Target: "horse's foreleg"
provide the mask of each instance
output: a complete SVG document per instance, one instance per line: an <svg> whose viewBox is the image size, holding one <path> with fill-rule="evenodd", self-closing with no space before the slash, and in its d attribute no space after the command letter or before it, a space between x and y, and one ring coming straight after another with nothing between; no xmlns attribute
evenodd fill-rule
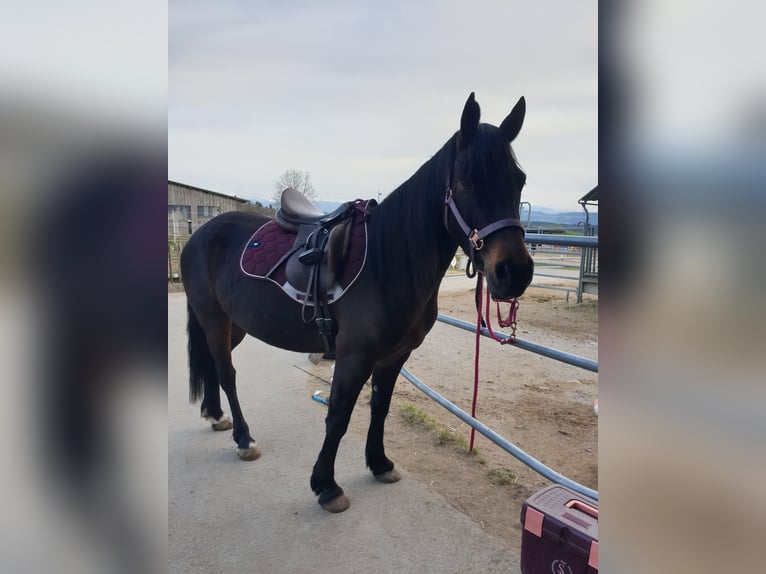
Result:
<svg viewBox="0 0 766 574"><path fill-rule="evenodd" d="M331 512L341 512L347 509L350 504L342 489L334 480L334 466L338 448L341 440L347 430L351 414L363 385L370 375L372 369L363 358L346 358L340 357L336 363L326 419L326 433L322 448L314 466L310 482L312 490L319 496L318 503Z"/></svg>
<svg viewBox="0 0 766 574"><path fill-rule="evenodd" d="M394 467L394 463L386 457L383 441L385 421L389 411L393 390L400 370L409 356L408 353L402 357L389 364L375 367L372 375L371 418L365 451L366 463L375 477L382 482L389 483L397 482L401 477Z"/></svg>

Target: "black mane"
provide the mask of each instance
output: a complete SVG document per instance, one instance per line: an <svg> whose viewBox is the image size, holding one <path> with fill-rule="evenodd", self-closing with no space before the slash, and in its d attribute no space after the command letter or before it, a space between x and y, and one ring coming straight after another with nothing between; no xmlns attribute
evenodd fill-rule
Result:
<svg viewBox="0 0 766 574"><path fill-rule="evenodd" d="M507 207L511 209L514 217L519 218L518 207L520 194L526 179L526 175L519 167L514 153L505 136L500 129L488 124L480 124L477 134L472 143L470 172L472 183L476 188L488 190L486 198L489 204L489 213L506 212ZM483 225L487 222L477 222Z"/></svg>
<svg viewBox="0 0 766 574"><path fill-rule="evenodd" d="M444 200L456 144L454 136L407 180L386 197L372 213L370 220L370 264L378 282L386 286L386 295L391 301L413 296L418 300L427 300L434 289L434 279L439 280L449 264L456 248L444 227ZM423 250L412 249L413 245L434 245L439 247L429 251L427 257L423 257ZM389 276L391 268L402 271L399 278ZM445 249L450 251L448 258L445 254Z"/></svg>
<svg viewBox="0 0 766 574"><path fill-rule="evenodd" d="M448 266L457 247L446 231L444 221L444 200L459 140L459 133L454 136L412 176L389 195L371 215L370 250L372 267L377 280L386 286L386 295L393 301L408 297L424 300L429 298ZM518 208L519 194L526 177L518 166L511 147L501 130L489 124L480 124L463 166L476 188L488 191L483 198L489 205L488 214L513 212L513 217L519 218ZM465 214L475 225L485 225L490 221L482 221L469 206ZM416 248L417 256L413 254L413 245L434 244L426 257ZM401 278L390 278L390 269L401 269Z"/></svg>

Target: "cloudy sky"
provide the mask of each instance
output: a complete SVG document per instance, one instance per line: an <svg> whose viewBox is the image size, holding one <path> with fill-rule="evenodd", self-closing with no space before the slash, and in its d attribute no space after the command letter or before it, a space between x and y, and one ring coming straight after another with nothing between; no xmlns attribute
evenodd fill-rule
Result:
<svg viewBox="0 0 766 574"><path fill-rule="evenodd" d="M482 121L498 125L522 94L527 100L526 122L513 147L529 179L523 198L536 206L578 210L577 199L597 184L597 6L595 2L550 1L546 2L418 0L296 2L234 1L203 2L170 0L169 9L169 91L168 138L170 179L250 199L271 197L275 180L287 169L308 170L320 199L337 201L386 195L410 176L458 129L463 104L472 90L482 108Z"/></svg>

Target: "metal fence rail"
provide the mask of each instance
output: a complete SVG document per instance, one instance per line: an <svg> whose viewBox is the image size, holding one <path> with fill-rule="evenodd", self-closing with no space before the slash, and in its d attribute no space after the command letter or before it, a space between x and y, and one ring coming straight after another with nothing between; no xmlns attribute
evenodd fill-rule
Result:
<svg viewBox="0 0 766 574"><path fill-rule="evenodd" d="M588 236L559 235L549 234L526 233L524 242L529 243L564 246L585 247L598 247L598 237Z"/></svg>
<svg viewBox="0 0 766 574"><path fill-rule="evenodd" d="M581 494L594 500L598 500L598 492L577 483L556 472L508 441L437 393L411 374L404 366L400 372L408 381L432 399L504 450L552 482L565 486Z"/></svg>
<svg viewBox="0 0 766 574"><path fill-rule="evenodd" d="M409 372L406 368L402 368L401 373L411 384L498 446L541 475L554 483L560 484L594 500L598 500L598 492L573 481L551 469L477 420L437 393ZM517 338L511 344L515 347L528 351L593 372L598 373L598 362L549 347ZM524 237L527 243L582 247L594 250L598 248L598 237L588 236L559 236L547 234L535 234L529 233ZM476 333L476 325L442 314L437 314L437 320L452 326ZM479 330L483 336L490 337L489 330L485 327ZM497 338L507 340L509 336L495 331Z"/></svg>
<svg viewBox="0 0 766 574"><path fill-rule="evenodd" d="M569 293L575 291L578 303L582 303L582 295L585 289L584 282L597 285L598 263L598 236L591 235L596 229L586 227L586 235L581 236L573 235L542 233L525 233L525 243L532 245L532 251L536 254L557 254L554 250L534 249L538 245L544 245L580 248L577 257L579 261L579 277L573 277L549 274L535 273L535 277L548 277L569 280L575 283L576 287L572 288L533 283L532 286L540 288L566 291L566 300L569 301ZM536 261L536 265L553 266L550 262L540 262ZM572 255L572 253L567 253L562 255ZM595 293L593 290L588 293Z"/></svg>
<svg viewBox="0 0 766 574"><path fill-rule="evenodd" d="M598 372L598 362L542 345L520 339L516 337L512 345L519 348L578 367L593 372ZM471 332L475 332L476 326L470 323L442 314L437 314L437 320L445 323ZM491 338L488 328L485 327L481 328L481 335ZM499 332L494 333L501 339L508 339L509 336Z"/></svg>

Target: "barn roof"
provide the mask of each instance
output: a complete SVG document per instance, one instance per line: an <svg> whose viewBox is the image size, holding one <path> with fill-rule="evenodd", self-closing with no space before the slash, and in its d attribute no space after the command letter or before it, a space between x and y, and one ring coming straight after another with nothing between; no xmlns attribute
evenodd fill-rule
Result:
<svg viewBox="0 0 766 574"><path fill-rule="evenodd" d="M194 190L199 191L217 196L222 197L243 203L250 203L249 200L221 193L191 185L171 180L168 180L168 184L179 186Z"/></svg>
<svg viewBox="0 0 766 574"><path fill-rule="evenodd" d="M583 204L598 204L598 184L595 187L578 200L578 203Z"/></svg>

